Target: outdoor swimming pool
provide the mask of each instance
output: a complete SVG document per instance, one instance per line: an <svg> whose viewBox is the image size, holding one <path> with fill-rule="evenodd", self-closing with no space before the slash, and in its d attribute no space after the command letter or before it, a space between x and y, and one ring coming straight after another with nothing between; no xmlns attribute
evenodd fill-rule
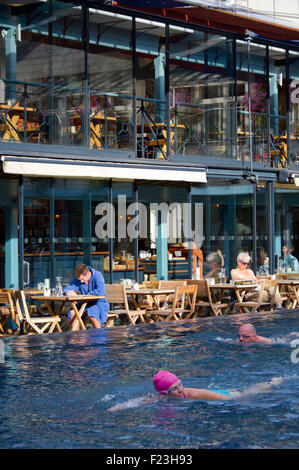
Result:
<svg viewBox="0 0 299 470"><path fill-rule="evenodd" d="M0 448L60 449L71 448L104 448L108 449L161 448L235 448L279 448L296 449L299 443L298 421L299 415L299 364L291 360L292 351L290 332L299 331L299 312L285 313L262 314L205 318L190 322L173 322L38 336L27 336L5 339L5 363L0 365ZM179 376L187 387L238 389L277 377L284 377L283 383L269 392L231 401L203 402L185 399L163 398L148 404L141 404L142 397L153 392L152 377L159 369L167 369ZM278 340L274 345L246 345L236 342L239 325L250 320L256 327L258 333ZM112 412L108 408L131 399L131 406Z"/></svg>

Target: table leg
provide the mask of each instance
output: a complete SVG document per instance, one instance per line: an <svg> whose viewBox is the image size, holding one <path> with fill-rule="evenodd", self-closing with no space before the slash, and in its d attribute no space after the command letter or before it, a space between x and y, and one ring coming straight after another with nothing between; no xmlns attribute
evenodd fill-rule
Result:
<svg viewBox="0 0 299 470"><path fill-rule="evenodd" d="M84 302L81 306L79 312L77 308L76 302L72 301L71 303L71 307L72 307L79 322L79 324L81 327L81 329L86 330L86 328L82 319L82 317L85 307L86 309L87 302Z"/></svg>
<svg viewBox="0 0 299 470"><path fill-rule="evenodd" d="M48 300L45 297L45 303L49 312L51 316L57 316L53 310ZM62 332L62 330L58 322L57 324L57 328L59 332ZM62 308L63 304L62 302L61 310L59 307L59 312L61 313Z"/></svg>
<svg viewBox="0 0 299 470"><path fill-rule="evenodd" d="M6 120L8 128L5 132L2 139L3 141L10 140L10 135L14 141L19 142L20 142L20 139L18 134L16 130L17 126L17 123L20 117L19 115L15 115L11 117L13 118L9 118L9 116L7 116Z"/></svg>

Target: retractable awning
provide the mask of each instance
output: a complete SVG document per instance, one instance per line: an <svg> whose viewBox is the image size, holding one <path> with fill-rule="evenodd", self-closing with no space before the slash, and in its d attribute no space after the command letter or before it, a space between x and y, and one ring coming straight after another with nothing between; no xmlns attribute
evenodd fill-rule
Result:
<svg viewBox="0 0 299 470"><path fill-rule="evenodd" d="M56 159L7 156L1 156L3 173L36 177L75 178L100 179L129 180L174 181L180 182L203 183L207 183L206 171L204 168L183 166L172 164L157 164L125 162L100 162L76 160Z"/></svg>

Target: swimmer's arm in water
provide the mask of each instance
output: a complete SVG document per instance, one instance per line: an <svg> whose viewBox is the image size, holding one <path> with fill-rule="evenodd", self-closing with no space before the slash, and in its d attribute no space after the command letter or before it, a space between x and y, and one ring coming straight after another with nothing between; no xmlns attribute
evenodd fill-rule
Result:
<svg viewBox="0 0 299 470"><path fill-rule="evenodd" d="M107 411L117 411L129 408L132 408L140 406L146 404L153 403L159 399L160 398L153 394L149 394L149 395L129 400L125 402L117 404L108 409Z"/></svg>
<svg viewBox="0 0 299 470"><path fill-rule="evenodd" d="M263 382L250 386L246 388L241 392L242 391L230 391L230 397L227 398L239 398L243 396L258 394L264 392L270 391L271 390L273 386L278 385L283 381L283 377L274 377L268 382Z"/></svg>
<svg viewBox="0 0 299 470"><path fill-rule="evenodd" d="M186 398L196 399L203 400L226 400L231 398L230 396L222 394L223 393L218 393L204 389L190 388L184 388L184 391Z"/></svg>

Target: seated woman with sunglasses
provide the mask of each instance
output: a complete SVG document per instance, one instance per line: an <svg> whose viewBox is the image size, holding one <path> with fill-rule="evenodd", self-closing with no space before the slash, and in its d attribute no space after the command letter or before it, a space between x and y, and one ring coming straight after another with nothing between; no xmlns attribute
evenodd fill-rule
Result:
<svg viewBox="0 0 299 470"><path fill-rule="evenodd" d="M235 281L245 281L252 280L255 284L259 284L260 280L256 278L255 274L252 270L248 268L248 263L249 265L251 259L248 253L244 252L240 252L237 258L237 268L231 270L231 279ZM281 297L279 292L277 288L270 287L265 289L262 300L264 302L269 302L273 299L277 309L281 309ZM256 291L246 293L245 298L246 301L255 301L259 298L259 293L260 292Z"/></svg>

